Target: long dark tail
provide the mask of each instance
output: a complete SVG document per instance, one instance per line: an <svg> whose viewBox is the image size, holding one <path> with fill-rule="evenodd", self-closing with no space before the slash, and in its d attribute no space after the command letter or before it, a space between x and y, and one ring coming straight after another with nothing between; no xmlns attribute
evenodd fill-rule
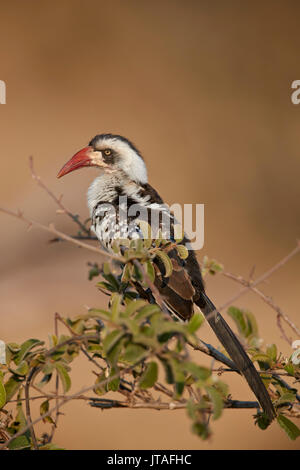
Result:
<svg viewBox="0 0 300 470"><path fill-rule="evenodd" d="M206 294L202 293L204 304L198 305L201 309L211 327L219 340L235 364L238 370L244 375L251 389L254 393L262 408L270 420L274 420L275 413L269 394L252 362L237 338L229 326L211 301Z"/></svg>

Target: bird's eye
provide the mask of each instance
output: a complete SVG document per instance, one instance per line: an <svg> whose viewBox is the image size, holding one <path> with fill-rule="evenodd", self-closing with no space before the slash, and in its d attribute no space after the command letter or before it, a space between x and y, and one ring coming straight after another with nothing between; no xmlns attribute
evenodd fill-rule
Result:
<svg viewBox="0 0 300 470"><path fill-rule="evenodd" d="M104 152L104 153L106 156L110 156L112 153L113 152L109 149L105 149Z"/></svg>

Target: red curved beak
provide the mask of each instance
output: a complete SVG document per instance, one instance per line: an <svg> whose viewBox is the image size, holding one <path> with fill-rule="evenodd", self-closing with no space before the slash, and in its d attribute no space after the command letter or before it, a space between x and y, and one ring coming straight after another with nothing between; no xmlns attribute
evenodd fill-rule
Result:
<svg viewBox="0 0 300 470"><path fill-rule="evenodd" d="M62 168L59 172L57 176L57 178L59 178L73 171L82 167L89 166L93 165L91 157L91 153L93 152L93 148L91 146L87 146L75 154Z"/></svg>

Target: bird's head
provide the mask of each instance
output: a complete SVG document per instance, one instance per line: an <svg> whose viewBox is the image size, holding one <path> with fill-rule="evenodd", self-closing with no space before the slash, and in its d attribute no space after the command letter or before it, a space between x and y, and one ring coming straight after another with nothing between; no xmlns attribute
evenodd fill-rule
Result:
<svg viewBox="0 0 300 470"><path fill-rule="evenodd" d="M89 145L78 152L66 163L60 171L57 176L59 178L77 169L84 167L93 166L98 167L108 173L123 171L129 178L137 183L143 184L147 184L147 169L142 157L139 152L131 142L122 136L110 134L101 134L96 136L90 141Z"/></svg>

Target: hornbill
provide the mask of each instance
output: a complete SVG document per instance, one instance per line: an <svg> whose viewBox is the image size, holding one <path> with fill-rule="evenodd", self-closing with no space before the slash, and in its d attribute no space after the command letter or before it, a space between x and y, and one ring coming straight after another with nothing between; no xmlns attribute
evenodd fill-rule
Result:
<svg viewBox="0 0 300 470"><path fill-rule="evenodd" d="M88 191L88 203L92 224L92 228L101 244L106 250L110 250L113 242L116 238L143 238L140 226L141 213L157 211L162 215L169 217L169 226L174 226L174 217L159 195L148 182L146 165L141 154L129 140L119 135L107 134L95 135L88 146L79 151L65 164L57 176L61 177L79 168L91 166L95 166L104 171L92 183ZM189 250L187 259L183 260L178 256L176 250L168 253L172 260L174 268L169 278L163 277L163 267L157 266L155 284L168 311L175 315L182 320L188 320L193 314L195 304L200 308L217 337L235 364L239 372L243 374L269 420L274 418L275 412L268 393L255 367L237 338L229 326L206 294L200 268L193 250ZM135 205L144 210L134 211L133 215L129 216L129 209L126 217L121 220L120 214L124 203L124 197L128 206ZM181 243L185 244L189 241L186 235ZM115 212L111 211L111 207L116 208ZM160 228L162 223L163 216L160 220ZM155 260L159 265L158 256ZM169 236L172 237L172 229Z"/></svg>

